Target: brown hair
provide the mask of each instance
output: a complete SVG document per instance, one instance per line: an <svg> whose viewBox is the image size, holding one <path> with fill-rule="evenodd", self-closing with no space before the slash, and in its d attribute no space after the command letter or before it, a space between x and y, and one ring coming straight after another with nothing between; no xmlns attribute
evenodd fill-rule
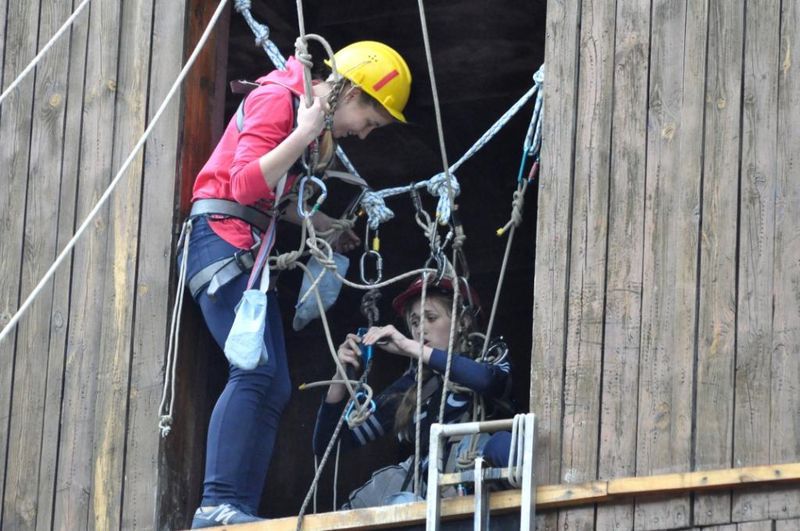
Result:
<svg viewBox="0 0 800 531"><path fill-rule="evenodd" d="M410 426L416 409L417 389L416 385L397 395L398 405L395 415L394 429L395 433L403 437ZM455 331L456 336L453 344L454 352L468 352L472 350L469 341L470 334L475 331L477 324L474 317L469 309L462 306L458 318L458 322ZM445 310L448 316L452 318L452 295L435 291L427 291L425 300L433 300L438 302ZM423 365L421 377L424 384L430 377L437 377L427 366ZM411 331L410 314L413 301L408 301L405 312L405 320L407 328Z"/></svg>
<svg viewBox="0 0 800 531"><path fill-rule="evenodd" d="M319 174L324 172L332 163L337 144L330 130L325 130L319 141L318 150L318 162L317 167L312 169L312 173ZM390 120L394 120L380 102L362 90L359 91L359 104L372 106L388 116ZM341 87L337 88L334 83L330 82L333 90L336 92L336 99L350 88L359 87L347 79L343 79Z"/></svg>

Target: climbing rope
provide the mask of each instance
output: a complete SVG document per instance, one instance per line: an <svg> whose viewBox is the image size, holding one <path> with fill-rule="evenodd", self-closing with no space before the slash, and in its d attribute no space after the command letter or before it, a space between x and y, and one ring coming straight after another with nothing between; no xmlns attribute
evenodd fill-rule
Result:
<svg viewBox="0 0 800 531"><path fill-rule="evenodd" d="M444 414L449 386L455 336L456 334L456 326L461 319L461 312L458 312L458 307L460 288L460 283L458 273L454 267L453 272L453 291L450 328L445 370L442 388L442 394L439 407L438 422L444 423ZM453 248L453 259L451 263L455 266L457 249Z"/></svg>
<svg viewBox="0 0 800 531"><path fill-rule="evenodd" d="M83 0L72 14L26 67L0 96L0 105L6 98L36 66L44 56L55 43L71 26L82 11L89 3L92 0Z"/></svg>
<svg viewBox="0 0 800 531"><path fill-rule="evenodd" d="M427 27L424 4L424 0L418 0L418 7L428 70L430 80L435 112L437 131L443 170L447 187L449 208L452 210L454 205L454 191L451 182L449 166L447 158L438 92L434 71L431 51ZM445 224L450 222L449 218L441 218L437 219L438 223Z"/></svg>
<svg viewBox="0 0 800 531"><path fill-rule="evenodd" d="M162 438L168 436L171 430L173 419L173 407L174 403L177 360L177 355L179 351L180 325L183 301L183 293L186 281L189 250L189 243L193 226L191 218L182 227L178 248L183 246L175 300L173 306L165 368L165 377L161 401L159 408L159 427Z"/></svg>
<svg viewBox="0 0 800 531"><path fill-rule="evenodd" d="M420 348L417 362L416 385L416 398L414 422L415 428L415 446L413 482L414 487L413 491L415 495L420 496L420 487L421 437L421 426L422 422L421 413L423 384L422 379L424 342L420 341ZM425 308L427 293L428 274L424 273L422 277L422 283L420 301L420 308ZM425 323L425 319L421 317L419 328L419 337L424 338Z"/></svg>
<svg viewBox="0 0 800 531"><path fill-rule="evenodd" d="M375 191L367 191L362 200L362 205L368 217L368 222L373 229L377 229L379 225L393 219L394 213L385 205L386 198L406 193L410 193L412 189L418 189L427 188L430 194L440 198L437 208L437 214L442 216L451 214L447 209L448 199L441 196L445 186L452 186L453 195L458 196L460 189L458 182L454 174L461 166L488 143L533 96L537 95L534 113L536 124L531 131L531 137L529 153L538 156L541 139L541 124L542 92L544 65L534 75L534 85L497 120L464 154L461 158L448 168L447 174L439 173L427 181L421 181L410 186L398 187Z"/></svg>
<svg viewBox="0 0 800 531"><path fill-rule="evenodd" d="M493 328L502 287L507 268L510 251L516 229L522 223L522 213L525 193L530 182L535 178L539 168L539 157L541 142L540 130L542 109L541 100L541 91L539 91L530 124L523 145L523 155L520 165L517 181L517 188L513 195L512 210L509 221L497 231L497 235L501 236L510 228L499 275L482 350L482 356L486 352ZM535 87L542 87L544 79L544 65L534 75ZM529 157L535 159L526 180L522 178L526 162Z"/></svg>
<svg viewBox="0 0 800 531"><path fill-rule="evenodd" d="M105 191L58 256L42 278L0 333L0 343L8 335L37 296L52 277L102 208L147 140L169 104L181 85L200 52L208 39L214 26L221 15L228 0L220 0L218 5L210 20L193 51L158 109L140 138Z"/></svg>
<svg viewBox="0 0 800 531"><path fill-rule="evenodd" d="M286 60L277 47L269 38L270 34L269 27L256 21L251 12L251 0L235 0L234 3L235 10L241 14L255 36L255 44L263 49L275 67L280 70L286 70ZM359 177L360 176L354 166L345 153L341 146L336 146L336 155L350 173Z"/></svg>

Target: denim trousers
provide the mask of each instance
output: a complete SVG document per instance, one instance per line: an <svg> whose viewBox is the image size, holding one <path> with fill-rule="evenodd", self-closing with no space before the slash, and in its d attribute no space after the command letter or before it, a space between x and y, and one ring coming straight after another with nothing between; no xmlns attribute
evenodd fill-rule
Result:
<svg viewBox="0 0 800 531"><path fill-rule="evenodd" d="M229 376L225 387L217 401L211 416L208 432L202 507L229 503L251 514L256 514L264 486L282 411L288 402L291 390L280 311L275 291L268 291L267 296L267 323L264 339L269 355L268 362L251 370L243 370L229 364ZM204 290L198 294L196 301L200 306L205 322L221 350L234 321L236 307L247 285L248 275L242 274L221 288L211 298ZM209 226L205 219L201 218L194 221L190 244L186 278L218 259L232 256L238 250L220 238Z"/></svg>

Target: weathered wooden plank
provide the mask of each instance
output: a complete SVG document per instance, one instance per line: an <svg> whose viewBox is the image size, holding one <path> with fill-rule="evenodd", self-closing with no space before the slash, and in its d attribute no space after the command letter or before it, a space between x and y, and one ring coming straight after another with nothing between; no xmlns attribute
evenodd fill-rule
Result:
<svg viewBox="0 0 800 531"><path fill-rule="evenodd" d="M773 522L770 520L762 520L760 521L741 523L736 525L736 531L773 531Z"/></svg>
<svg viewBox="0 0 800 531"><path fill-rule="evenodd" d="M775 233L774 292L771 402L770 463L795 462L800 454L800 244L800 153L797 148L800 143L800 77L792 59L800 44L800 5L796 2L782 2L781 29L780 74L778 78L778 123L777 172ZM774 519L797 518L800 514L800 487L770 492L768 516Z"/></svg>
<svg viewBox="0 0 800 531"><path fill-rule="evenodd" d="M737 346L735 376L734 448L734 465L745 466L769 462L770 392L772 345L773 264L775 248L775 197L777 173L776 141L780 34L774 29L780 26L780 2L776 0L758 0L747 9L744 63L740 220L739 227L740 251L737 308ZM734 493L731 513L734 521L767 519L767 506L765 493Z"/></svg>
<svg viewBox="0 0 800 531"><path fill-rule="evenodd" d="M104 312L99 340L97 368L100 383L96 395L93 433L94 447L90 509L96 529L120 529L125 453L127 405L134 305L134 285L136 273L141 186L142 151L140 151L117 187L109 202L108 226L104 259L108 265L107 275L94 279L99 284L103 284ZM151 48L151 35L153 0L126 0L121 5L120 20L108 30L120 29L115 84L116 100L113 133L111 175L116 174L145 129ZM104 41L116 36L102 35Z"/></svg>
<svg viewBox="0 0 800 531"><path fill-rule="evenodd" d="M775 521L774 531L795 531L800 528L800 519L786 519L784 520L779 520Z"/></svg>
<svg viewBox="0 0 800 531"><path fill-rule="evenodd" d="M696 317L698 220L702 163L702 124L707 8L704 2L673 2L669 0L655 0L652 13L650 83L644 246L642 314L637 453L637 475L647 475L691 468L692 400ZM638 502L635 511L635 528L640 529L661 529L689 525L690 508L688 495L656 502Z"/></svg>
<svg viewBox="0 0 800 531"><path fill-rule="evenodd" d="M609 169L612 108L606 103L611 101L613 85L613 52L615 28L615 4L599 0L584 0L582 3L576 131L569 269L568 306L564 381L563 430L561 455L562 467L561 480L567 483L577 483L596 479L600 415L600 388L603 342L603 327L607 226L609 191ZM594 508L589 507L561 512L558 525L562 529L594 529Z"/></svg>
<svg viewBox="0 0 800 531"><path fill-rule="evenodd" d="M113 318L114 304L124 304L128 301L108 301L114 293L106 293L105 277L114 273L112 264L108 263L106 252L110 219L114 215L106 205L74 250L73 273L64 387L62 428L59 455L54 523L56 527L71 529L93 527L105 528L92 512L94 476L96 472L101 479L105 473L93 463L97 454L101 456L109 449L95 446L95 398L99 389L104 387L110 374L100 372L100 359L116 355L113 351L102 351L101 339L105 322ZM112 161L119 40L120 2L92 3L90 14L83 105L83 121L78 170L79 180L76 216L79 221L83 221L109 183L112 173Z"/></svg>
<svg viewBox="0 0 800 531"><path fill-rule="evenodd" d="M614 62L614 80L610 194L608 220L608 255L602 385L600 438L598 477L609 478L634 475L636 466L636 433L641 311L643 236L647 118L647 91L650 13L650 0L619 0L617 4ZM633 529L633 503L603 504L597 508L596 525L597 529Z"/></svg>
<svg viewBox="0 0 800 531"><path fill-rule="evenodd" d="M129 414L121 528L125 529L174 528L159 522L160 490L164 488L166 471L160 468L157 416L164 373L163 363L170 313L168 294L173 276L171 268L172 230L174 223L176 178L181 101L177 95L146 144L141 211L146 214L147 222L142 224L139 233L138 271L135 298L136 313L133 326L133 342L129 399ZM186 6L184 1L156 0L152 34L152 48L158 50L158 59L150 63L149 120L163 100L182 66L183 54L183 40Z"/></svg>
<svg viewBox="0 0 800 531"><path fill-rule="evenodd" d="M54 289L52 285L46 288L30 308L18 328L18 354L15 368L10 428L8 469L6 478L8 517L4 523L10 528L29 528L49 526L53 491L52 477L47 477L46 470L54 465L55 440L44 438L45 428L59 417L49 418L48 387L60 387L61 375L50 371L51 362L60 367L59 358L50 359L51 304ZM56 257L57 230L53 213L53 204L59 196L61 159L63 143L69 40L65 38L56 44L40 62L36 70L31 137L22 273L20 289L23 296L30 293ZM38 16L40 38L46 41L72 12L68 3L45 3L40 7L35 4L33 16Z"/></svg>
<svg viewBox="0 0 800 531"><path fill-rule="evenodd" d="M31 289L30 279L21 287L24 265L30 277L31 263L25 261L24 229L29 182L29 168L34 80L33 75L29 75L3 102L0 124L0 161L4 174L4 189L0 203L0 281L0 325L5 326L18 308L20 301ZM31 329L21 330L18 325L16 330L7 336L0 348L0 480L3 484L0 488L0 527L7 528L30 526L36 514L30 495L30 478L20 478L21 470L8 460L19 457L18 441L10 439L25 429L25 417L29 410L26 403L19 404L15 402L25 390L14 391L14 385L24 383L14 376L17 370L25 372L26 362L32 353L26 344ZM5 26L5 49L13 51L3 60L3 90L12 83L36 54L39 2L13 2L7 8ZM41 304L34 313L26 315L20 324L27 325L41 314ZM16 490L22 481L26 489L21 493Z"/></svg>
<svg viewBox="0 0 800 531"><path fill-rule="evenodd" d="M736 319L737 220L738 209L742 67L742 53L744 37L744 3L715 0L710 2L705 115L702 227L700 242L700 276L695 416L694 467L697 471L732 466L734 378ZM730 523L731 501L728 493L697 496L694 501L694 525Z"/></svg>
<svg viewBox="0 0 800 531"><path fill-rule="evenodd" d="M39 515L37 522L37 529L50 529L53 520L57 470L61 431L63 385L66 359L65 355L67 339L72 267L71 261L66 261L59 269L54 278L49 353L43 434L43 440L47 442L42 449L39 489ZM60 192L54 199L58 200L56 249L60 252L72 236L75 226L76 197L78 184L78 168L83 110L83 91L85 75L89 14L87 10L76 20L69 37L70 44L68 61L69 67L65 99L66 99L65 131L61 167Z"/></svg>
<svg viewBox="0 0 800 531"><path fill-rule="evenodd" d="M800 482L800 462L776 467L769 466L670 474L647 477L630 477L576 484L539 485L536 490L537 510L546 512L550 509L613 501L619 497L644 496L655 496L665 492L707 491L724 487L737 487L764 482L771 488L782 482ZM426 503L422 501L408 504L308 515L303 522L303 529L311 530L396 528L400 525L407 525L424 522ZM474 512L474 500L472 496L442 499L442 519L462 518ZM492 493L490 497L490 506L493 513L519 510L521 490L509 490ZM287 517L251 524L247 528L274 531L296 529L296 517ZM724 530L735 529L735 523L729 526L694 528Z"/></svg>
<svg viewBox="0 0 800 531"><path fill-rule="evenodd" d="M205 352L213 342L197 306L188 297L184 304L181 328L183 332L178 357L174 406L176 414L168 444L162 446L161 465L161 482L159 486L157 514L159 528L174 528L186 525L198 504L203 483L206 433L213 403L208 395L209 373L209 356L197 356L197 352ZM175 186L177 193L177 223L181 223L188 212L195 177L208 158L222 132L224 124L224 103L227 91L227 81L218 73L226 71L228 34L230 9L226 9L191 70L184 85L179 157L179 179ZM217 5L199 0L187 0L184 56L188 56L206 27ZM160 354L159 370L163 371L163 345Z"/></svg>
<svg viewBox="0 0 800 531"><path fill-rule="evenodd" d="M537 414L537 452L536 475L538 483L560 482L561 470L562 413L563 409L562 396L566 325L566 301L568 281L570 225L577 86L578 32L580 13L580 2L569 1L565 2L554 1L547 4L545 55L547 66L547 80L544 92L544 114L541 176L539 182L537 217L537 249L535 265L531 374L530 410ZM557 515L547 515L538 519L537 527L548 530L557 526Z"/></svg>

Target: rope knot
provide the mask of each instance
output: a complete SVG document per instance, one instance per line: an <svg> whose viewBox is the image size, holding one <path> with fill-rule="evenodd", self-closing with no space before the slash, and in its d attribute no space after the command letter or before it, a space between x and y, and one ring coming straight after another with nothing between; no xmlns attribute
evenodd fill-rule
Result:
<svg viewBox="0 0 800 531"><path fill-rule="evenodd" d="M428 191L433 195L438 196L438 200L436 216L438 221L443 224L449 221L451 213L451 208L449 190L452 190L452 197L454 198L458 196L460 192L460 186L454 174L451 173L446 174L442 172L431 178L426 184Z"/></svg>
<svg viewBox="0 0 800 531"><path fill-rule="evenodd" d="M249 11L251 8L251 0L235 0L234 4L234 8L238 13L242 13L244 11Z"/></svg>
<svg viewBox="0 0 800 531"><path fill-rule="evenodd" d="M524 204L524 197L525 189L519 189L514 192L513 197L512 203L511 222L515 226L519 226L522 221L522 211Z"/></svg>
<svg viewBox="0 0 800 531"><path fill-rule="evenodd" d="M302 37L298 37L295 42L295 56L297 60L307 68L313 68L313 64L312 57L308 50L308 46L306 40Z"/></svg>
<svg viewBox="0 0 800 531"><path fill-rule="evenodd" d="M171 415L161 415L159 422L159 427L162 439L168 436L171 430L171 426L173 420Z"/></svg>
<svg viewBox="0 0 800 531"><path fill-rule="evenodd" d="M297 266L297 262L301 255L301 253L295 250L277 256L273 259L274 269L284 270L293 269Z"/></svg>
<svg viewBox="0 0 800 531"><path fill-rule="evenodd" d="M264 48L270 41L270 32L268 27L264 25L259 25L254 29L255 35L255 45Z"/></svg>
<svg viewBox="0 0 800 531"><path fill-rule="evenodd" d="M387 207L382 196L374 191L366 191L361 200L361 205L367 213L369 227L373 230L377 230L380 224L389 221L394 217L394 213Z"/></svg>

